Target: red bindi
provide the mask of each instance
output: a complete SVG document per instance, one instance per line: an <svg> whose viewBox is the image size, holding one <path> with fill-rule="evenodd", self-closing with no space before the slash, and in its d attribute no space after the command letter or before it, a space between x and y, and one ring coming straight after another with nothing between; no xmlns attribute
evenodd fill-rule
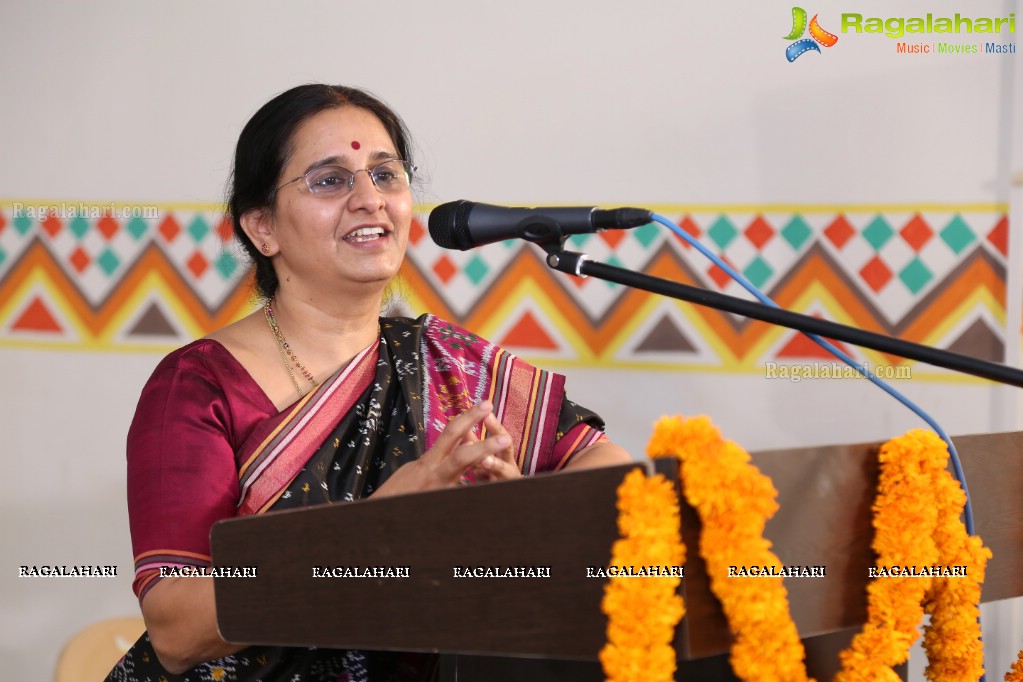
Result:
<svg viewBox="0 0 1023 682"><path fill-rule="evenodd" d="M351 147L355 150L356 150L360 149L361 145L358 141L352 141L351 143Z"/></svg>

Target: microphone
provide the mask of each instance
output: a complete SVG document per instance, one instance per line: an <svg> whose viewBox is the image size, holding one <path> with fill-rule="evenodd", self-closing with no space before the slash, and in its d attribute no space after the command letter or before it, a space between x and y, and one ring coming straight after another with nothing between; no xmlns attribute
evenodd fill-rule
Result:
<svg viewBox="0 0 1023 682"><path fill-rule="evenodd" d="M607 210L590 207L506 207L460 200L440 205L431 211L428 222L430 235L439 246L449 249L467 250L490 243L519 238L534 242L548 242L576 234L594 233L607 229L622 229L636 227L650 223L654 217L651 211L634 208L622 208Z"/></svg>

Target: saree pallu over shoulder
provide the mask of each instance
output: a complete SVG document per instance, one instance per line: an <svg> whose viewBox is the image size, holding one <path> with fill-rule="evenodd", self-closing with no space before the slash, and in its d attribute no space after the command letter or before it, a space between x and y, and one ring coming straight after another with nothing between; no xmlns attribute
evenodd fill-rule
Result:
<svg viewBox="0 0 1023 682"><path fill-rule="evenodd" d="M432 446L448 421L481 400L493 402L495 415L511 436L520 471L526 475L557 468L557 463L545 461L551 457L558 434L558 420L564 396L564 376L534 367L501 348L453 324L425 314L420 320L422 328L420 338L421 355L425 366L423 392L424 411L427 417L426 447ZM485 437L485 430L476 436Z"/></svg>
<svg viewBox="0 0 1023 682"><path fill-rule="evenodd" d="M343 416L349 412L373 379L379 345L379 341L365 349L348 364L286 411L258 427L239 451L239 473L240 499L237 514L241 516L265 512L269 509L298 472L329 435Z"/></svg>
<svg viewBox="0 0 1023 682"><path fill-rule="evenodd" d="M417 431L422 435L421 454L431 447L450 420L484 399L493 402L495 414L511 436L520 470L526 475L558 469L563 454L554 452L564 393L564 376L536 368L499 347L455 325L427 314L415 320L404 318L381 318L381 341L361 352L351 363L287 411L259 426L239 451L239 516L265 512L272 506L372 383L382 344L387 347L387 356L397 378L414 378L422 393L410 396L411 404L423 405L413 419ZM475 435L484 439L486 430L476 427Z"/></svg>

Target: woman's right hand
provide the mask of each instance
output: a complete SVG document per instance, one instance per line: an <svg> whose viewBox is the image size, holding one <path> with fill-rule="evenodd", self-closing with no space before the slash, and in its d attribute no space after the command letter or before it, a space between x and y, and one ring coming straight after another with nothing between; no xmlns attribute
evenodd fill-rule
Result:
<svg viewBox="0 0 1023 682"><path fill-rule="evenodd" d="M488 480L518 477L519 473L510 455L511 439L492 414L493 406L489 401L483 401L449 421L433 446L419 459L399 467L371 497L389 496L455 486L464 472L475 467L489 472ZM485 423L490 435L480 441L472 432L474 425Z"/></svg>

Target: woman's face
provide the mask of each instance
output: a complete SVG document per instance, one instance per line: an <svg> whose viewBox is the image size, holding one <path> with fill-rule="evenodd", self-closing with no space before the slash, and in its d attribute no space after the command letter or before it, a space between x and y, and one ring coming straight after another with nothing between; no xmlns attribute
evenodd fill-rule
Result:
<svg viewBox="0 0 1023 682"><path fill-rule="evenodd" d="M375 285L382 289L396 275L405 253L412 216L412 197L410 188L388 193L377 190L368 172L356 172L352 190L338 197L325 198L311 193L304 179L290 184L278 190L272 224L277 251L274 263L282 288L300 284L310 295L319 292L334 292L346 285ZM293 136L291 154L278 180L278 187L318 166L334 165L354 172L372 168L386 160L399 158L391 138L377 117L366 109L350 106L321 111L301 124Z"/></svg>

